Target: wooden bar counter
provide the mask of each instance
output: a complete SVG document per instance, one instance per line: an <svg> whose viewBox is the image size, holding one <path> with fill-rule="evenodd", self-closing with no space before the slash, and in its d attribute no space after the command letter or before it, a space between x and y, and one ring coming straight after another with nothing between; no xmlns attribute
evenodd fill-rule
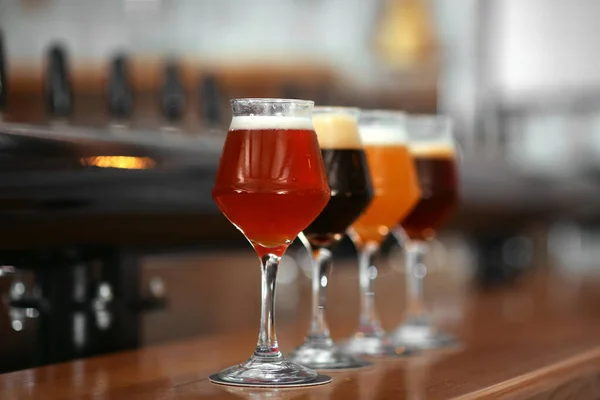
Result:
<svg viewBox="0 0 600 400"><path fill-rule="evenodd" d="M299 389L253 389L213 385L207 379L208 375L248 357L256 341L257 329L244 321L257 316L258 302L259 270L246 265L253 262L249 254L239 257L229 256L226 263L215 256L202 265L189 261L205 283L197 289L196 299L186 298L185 305L204 301L229 323L223 322L210 333L191 339L181 340L121 353L0 375L0 400L23 399L162 399L404 399L551 398L600 399L600 278L577 278L551 273L535 272L508 286L483 290L447 276L433 281L435 320L463 340L462 347L443 351L433 351L414 356L377 360L373 367L362 371L330 373L334 382L323 386ZM356 269L339 266L332 277L329 320L335 340L348 337L356 326ZM302 341L307 325L308 280L300 276L299 310L289 314L278 309L278 334L282 348L287 351ZM401 274L383 273L378 286L378 304L385 327L391 329L399 322L402 312ZM291 290L288 284L278 287L279 299L287 299ZM174 298L173 308L177 306L177 291L171 288ZM172 328L164 323L161 330L168 331Z"/></svg>

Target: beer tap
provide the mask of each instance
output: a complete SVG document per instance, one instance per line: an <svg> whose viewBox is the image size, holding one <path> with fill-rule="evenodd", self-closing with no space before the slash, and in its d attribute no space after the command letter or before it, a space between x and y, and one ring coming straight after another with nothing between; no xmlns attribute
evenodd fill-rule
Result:
<svg viewBox="0 0 600 400"><path fill-rule="evenodd" d="M8 90L6 72L5 57L2 32L0 32L0 121L2 118L2 112L6 109L7 103L7 88Z"/></svg>
<svg viewBox="0 0 600 400"><path fill-rule="evenodd" d="M117 55L113 60L110 67L110 74L108 90L108 105L110 116L119 121L127 118L132 115L134 106L133 91L129 76L129 70L128 61L125 55ZM115 125L122 126L121 122Z"/></svg>
<svg viewBox="0 0 600 400"><path fill-rule="evenodd" d="M200 84L199 93L201 100L201 117L204 124L210 132L220 127L222 123L221 92L214 75L209 74L203 77Z"/></svg>
<svg viewBox="0 0 600 400"><path fill-rule="evenodd" d="M282 98L289 99L298 99L302 98L301 93L301 89L297 85L290 83L283 85L282 92Z"/></svg>
<svg viewBox="0 0 600 400"><path fill-rule="evenodd" d="M184 114L186 105L186 96L185 89L180 80L178 66L175 62L171 61L165 66L164 77L164 81L161 94L160 103L162 111L166 119L171 123L175 123L181 120Z"/></svg>
<svg viewBox="0 0 600 400"><path fill-rule="evenodd" d="M54 45L50 50L48 54L47 72L45 85L46 93L46 105L48 112L52 117L65 118L71 115L73 108L73 97L72 86L69 77L69 71L66 53L63 47L59 45Z"/></svg>

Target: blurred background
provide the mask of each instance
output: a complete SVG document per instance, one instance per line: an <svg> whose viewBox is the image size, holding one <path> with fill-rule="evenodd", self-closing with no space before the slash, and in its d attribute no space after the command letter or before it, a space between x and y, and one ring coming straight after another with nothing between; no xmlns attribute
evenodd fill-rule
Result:
<svg viewBox="0 0 600 400"><path fill-rule="evenodd" d="M313 99L320 104L396 109L417 113L447 113L455 119L455 135L460 147L461 207L434 245L426 293L435 293L434 314L442 323L460 325L465 312L463 301L471 290L493 290L493 286L518 285L520 276L549 271L578 281L595 273L600 253L600 56L597 52L600 4L593 0L303 0L103 0L0 0L0 327L0 372L8 371L188 337L254 328L258 319L259 269L248 244L214 206L210 193L224 135L230 119L230 97L285 97ZM295 243L284 261L279 281L278 321L307 319L309 282L305 277L306 253ZM354 249L343 242L336 255L340 260L332 278L332 308L341 305L329 321L335 334L336 321L357 317L358 294L341 288L356 284ZM387 244L378 297L402 305L402 255L394 243ZM517 299L503 310L510 317L528 310L527 299ZM384 323L394 327L399 319L384 319ZM250 295L257 301L239 303Z"/></svg>

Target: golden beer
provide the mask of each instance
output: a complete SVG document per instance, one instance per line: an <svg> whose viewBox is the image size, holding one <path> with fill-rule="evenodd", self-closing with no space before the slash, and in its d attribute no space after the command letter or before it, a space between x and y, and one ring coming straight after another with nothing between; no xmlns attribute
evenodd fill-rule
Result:
<svg viewBox="0 0 600 400"><path fill-rule="evenodd" d="M365 144L365 151L371 175L372 183L374 190L374 198L367 209L351 227L358 240L363 245L370 242L380 244L389 233L391 229L397 225L404 219L417 203L421 196L418 180L414 163L407 144L407 136L401 127L361 127L361 135Z"/></svg>

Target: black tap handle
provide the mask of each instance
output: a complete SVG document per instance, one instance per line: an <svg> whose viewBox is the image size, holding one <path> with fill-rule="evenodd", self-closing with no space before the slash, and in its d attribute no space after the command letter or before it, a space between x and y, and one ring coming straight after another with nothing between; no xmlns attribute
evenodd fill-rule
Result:
<svg viewBox="0 0 600 400"><path fill-rule="evenodd" d="M0 31L0 112L6 108L7 102L7 93L8 87L6 67L5 60L5 55L3 43L3 37Z"/></svg>
<svg viewBox="0 0 600 400"><path fill-rule="evenodd" d="M73 99L72 88L70 80L66 52L61 46L55 45L50 50L48 54L48 59L46 79L46 99L48 112L54 116L65 117L71 114L73 107Z"/></svg>
<svg viewBox="0 0 600 400"><path fill-rule="evenodd" d="M220 89L218 86L216 79L213 75L205 75L201 81L199 93L201 100L201 115L204 121L208 122L208 124L218 124L222 122L221 93Z"/></svg>
<svg viewBox="0 0 600 400"><path fill-rule="evenodd" d="M110 77L108 89L108 105L111 116L119 118L129 117L133 111L133 91L132 86L129 80L128 63L125 56L119 55L112 62L110 69Z"/></svg>
<svg viewBox="0 0 600 400"><path fill-rule="evenodd" d="M183 116L186 104L186 95L185 90L179 79L178 66L174 63L168 63L165 68L164 84L163 85L161 95L161 109L167 119L171 121L177 121Z"/></svg>
<svg viewBox="0 0 600 400"><path fill-rule="evenodd" d="M285 84L282 90L282 98L289 99L298 99L302 98L301 95L301 91L300 87L294 84Z"/></svg>

